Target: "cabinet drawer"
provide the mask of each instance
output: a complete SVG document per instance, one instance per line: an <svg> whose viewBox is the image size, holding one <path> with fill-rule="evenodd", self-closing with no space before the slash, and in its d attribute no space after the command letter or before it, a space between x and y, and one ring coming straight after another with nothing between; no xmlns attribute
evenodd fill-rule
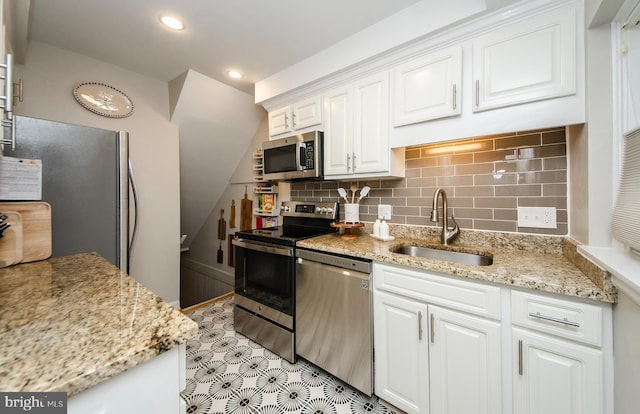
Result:
<svg viewBox="0 0 640 414"><path fill-rule="evenodd" d="M584 343L597 346L602 346L602 308L594 305L536 295L526 292L512 291L511 296L512 308L512 323L516 325Z"/></svg>
<svg viewBox="0 0 640 414"><path fill-rule="evenodd" d="M426 272L391 266L374 264L374 285L376 289L383 290L419 300L427 303L444 306L451 309L455 309L497 320L501 320L501 309L500 288L479 283L469 282Z"/></svg>

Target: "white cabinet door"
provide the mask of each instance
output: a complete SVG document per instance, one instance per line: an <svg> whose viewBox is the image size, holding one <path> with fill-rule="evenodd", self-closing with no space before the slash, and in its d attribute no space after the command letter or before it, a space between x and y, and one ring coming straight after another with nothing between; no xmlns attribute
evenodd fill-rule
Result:
<svg viewBox="0 0 640 414"><path fill-rule="evenodd" d="M389 145L389 74L384 72L358 81L354 84L354 125L352 163L352 172L356 174L389 171L389 158L390 154Z"/></svg>
<svg viewBox="0 0 640 414"><path fill-rule="evenodd" d="M430 321L430 382L431 412L442 414L497 414L502 412L500 324L496 322L454 311L429 305Z"/></svg>
<svg viewBox="0 0 640 414"><path fill-rule="evenodd" d="M291 111L291 107L287 105L287 107L272 111L270 111L268 115L269 117L268 121L269 125L269 133L270 137L293 131L292 130Z"/></svg>
<svg viewBox="0 0 640 414"><path fill-rule="evenodd" d="M301 101L293 105L292 114L293 129L297 130L322 124L322 96L317 96L312 98Z"/></svg>
<svg viewBox="0 0 640 414"><path fill-rule="evenodd" d="M603 356L602 351L564 340L515 328L513 328L514 364L514 413L523 414L603 414Z"/></svg>
<svg viewBox="0 0 640 414"><path fill-rule="evenodd" d="M374 309L375 391L376 395L408 413L429 413L428 335L427 324L427 305L398 296L379 291L374 291Z"/></svg>
<svg viewBox="0 0 640 414"><path fill-rule="evenodd" d="M569 7L536 16L490 32L473 40L473 75L475 92L473 110L480 111L567 95L576 94L576 13L574 8Z"/></svg>
<svg viewBox="0 0 640 414"><path fill-rule="evenodd" d="M352 96L352 86L347 86L336 89L325 94L324 99L324 176L338 175L352 173L352 145L353 141Z"/></svg>
<svg viewBox="0 0 640 414"><path fill-rule="evenodd" d="M393 126L399 126L461 114L460 95L462 80L462 48L460 44L410 61L398 67L393 70Z"/></svg>

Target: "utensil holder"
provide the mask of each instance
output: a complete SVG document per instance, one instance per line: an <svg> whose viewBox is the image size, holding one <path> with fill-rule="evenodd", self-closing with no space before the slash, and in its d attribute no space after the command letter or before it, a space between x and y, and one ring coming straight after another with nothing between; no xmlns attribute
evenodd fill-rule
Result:
<svg viewBox="0 0 640 414"><path fill-rule="evenodd" d="M345 223L359 223L359 204L357 203L345 203L344 207L345 211Z"/></svg>

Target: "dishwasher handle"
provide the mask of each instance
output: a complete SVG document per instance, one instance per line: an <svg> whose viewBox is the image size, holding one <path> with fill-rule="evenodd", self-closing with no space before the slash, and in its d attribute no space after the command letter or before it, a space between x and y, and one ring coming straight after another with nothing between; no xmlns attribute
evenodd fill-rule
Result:
<svg viewBox="0 0 640 414"><path fill-rule="evenodd" d="M313 262L328 266L339 268L361 273L370 274L371 272L371 261L366 261L355 258L330 254L322 252L311 250L296 249L296 256L298 259L298 263L304 263L301 261Z"/></svg>

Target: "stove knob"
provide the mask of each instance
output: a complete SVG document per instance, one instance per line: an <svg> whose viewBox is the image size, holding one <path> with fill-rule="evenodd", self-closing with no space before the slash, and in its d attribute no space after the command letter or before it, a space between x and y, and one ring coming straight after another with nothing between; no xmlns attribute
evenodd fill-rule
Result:
<svg viewBox="0 0 640 414"><path fill-rule="evenodd" d="M330 214L329 215L333 214L333 209L329 207L327 208L326 209L326 214Z"/></svg>
<svg viewBox="0 0 640 414"><path fill-rule="evenodd" d="M322 214L324 212L324 208L322 207L317 207L316 206L315 211L318 214Z"/></svg>
<svg viewBox="0 0 640 414"><path fill-rule="evenodd" d="M289 212L290 211L290 207L286 205L282 205L281 208L281 210L285 212Z"/></svg>

